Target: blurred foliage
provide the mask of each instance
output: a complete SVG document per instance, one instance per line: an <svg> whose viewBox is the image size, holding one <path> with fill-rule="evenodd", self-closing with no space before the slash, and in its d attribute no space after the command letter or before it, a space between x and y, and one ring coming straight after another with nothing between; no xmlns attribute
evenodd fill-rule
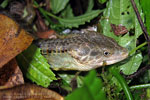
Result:
<svg viewBox="0 0 150 100"><path fill-rule="evenodd" d="M9 0L4 0L0 5L3 9L4 8L8 5Z"/></svg>
<svg viewBox="0 0 150 100"><path fill-rule="evenodd" d="M102 81L98 78L96 76L96 71L92 70L93 71L90 71L88 75L85 77L83 82L84 84L82 87L77 89L67 96L65 100L106 100L106 96L103 86Z"/></svg>
<svg viewBox="0 0 150 100"><path fill-rule="evenodd" d="M102 4L106 2L108 0L98 0L98 2Z"/></svg>

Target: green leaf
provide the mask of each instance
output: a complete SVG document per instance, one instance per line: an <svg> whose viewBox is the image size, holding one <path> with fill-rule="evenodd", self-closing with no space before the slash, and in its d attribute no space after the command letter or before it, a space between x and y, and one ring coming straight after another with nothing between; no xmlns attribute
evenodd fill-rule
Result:
<svg viewBox="0 0 150 100"><path fill-rule="evenodd" d="M142 53L137 53L139 54L134 55L129 59L131 60L126 63L120 66L120 70L122 70L124 74L129 75L134 73L135 72L136 72L140 65L142 61L142 57L143 58L141 54Z"/></svg>
<svg viewBox="0 0 150 100"><path fill-rule="evenodd" d="M58 73L59 77L61 77L61 79L63 79L67 84L71 84L71 80L76 77L77 83L77 87L79 87L83 86L83 76L77 75L79 76L75 76L75 74L62 73Z"/></svg>
<svg viewBox="0 0 150 100"><path fill-rule="evenodd" d="M50 0L50 5L53 12L55 14L59 13L60 11L64 9L69 1L70 0Z"/></svg>
<svg viewBox="0 0 150 100"><path fill-rule="evenodd" d="M80 27L78 26L81 25L85 24L85 22L90 22L90 20L94 18L100 14L103 10L92 10L92 11L80 16L70 18L66 19L64 19L60 17L58 17L49 12L48 12L43 9L39 7L40 12L44 15L44 17L48 19L47 16L47 15L52 17L58 20L62 26L70 28L74 27L78 28L76 27ZM34 2L35 6L39 6L37 2Z"/></svg>
<svg viewBox="0 0 150 100"><path fill-rule="evenodd" d="M17 59L18 63L22 70L25 76L35 83L44 87L48 87L51 81L52 82L54 80L56 80L55 75L50 69L50 65L47 62L46 58L43 57L40 52L40 49L36 47L36 46L32 44L28 49L24 51L20 54L17 57Z"/></svg>
<svg viewBox="0 0 150 100"><path fill-rule="evenodd" d="M74 15L71 7L69 3L66 8L63 10L61 14L62 18L70 18L74 17Z"/></svg>
<svg viewBox="0 0 150 100"><path fill-rule="evenodd" d="M59 72L57 73L62 80L63 80L63 84L60 84L62 85L60 86L69 92L73 91L72 90L72 86L71 88L72 83L72 79L73 81L74 77L77 83L77 88L82 87L83 86L83 82L84 76L78 75L77 75L74 73L67 73L63 72Z"/></svg>
<svg viewBox="0 0 150 100"><path fill-rule="evenodd" d="M114 38L120 45L127 48L129 52L135 48L136 48L136 43L137 39L142 33L142 31L136 16L132 6L130 2L130 0L109 0L111 1L107 2L107 9L105 9L103 16L104 18L100 21L103 29L103 34L110 37ZM140 56L139 60L133 59L134 57L129 60L128 61L126 64L119 66L121 70L124 66L125 67L123 71L124 72L126 73L130 70L130 72L127 73L129 74L130 74L136 71L139 67L141 63L142 57L142 55L140 54L137 55ZM126 27L129 31L135 29L134 31L134 35L132 36L129 35L129 33L121 37L122 36L116 36L111 30L111 24L120 25L120 24ZM139 4L139 0L135 0L137 6L139 10L141 16L143 15ZM133 68L131 72L130 68L132 68L133 67L131 63L135 63L137 64L133 71ZM134 51L133 55L135 53Z"/></svg>
<svg viewBox="0 0 150 100"><path fill-rule="evenodd" d="M148 87L147 92L147 99L150 99L150 89Z"/></svg>
<svg viewBox="0 0 150 100"><path fill-rule="evenodd" d="M150 7L149 4L150 6L150 0L139 0L141 1L141 5L146 18L146 24L147 30L150 36L150 15L149 11Z"/></svg>
<svg viewBox="0 0 150 100"><path fill-rule="evenodd" d="M4 0L0 5L0 7L5 8L8 4L10 1L11 0Z"/></svg>
<svg viewBox="0 0 150 100"><path fill-rule="evenodd" d="M102 4L106 2L108 0L98 0L98 2Z"/></svg>
<svg viewBox="0 0 150 100"><path fill-rule="evenodd" d="M128 50L129 51L130 51L136 47L136 38L134 36L130 36L128 33L126 34L122 37L121 36L118 40L119 45L120 45L127 48Z"/></svg>
<svg viewBox="0 0 150 100"><path fill-rule="evenodd" d="M120 70L122 70L123 73L127 75L134 74L132 73L136 72L139 67L141 63L143 58L141 53L136 54L132 55L128 60L127 58L128 61L126 63L119 66ZM129 34L127 34L125 35L119 39L119 44L127 48L128 48L129 51L134 50L132 49L136 48L136 39L137 41L136 36L129 36Z"/></svg>
<svg viewBox="0 0 150 100"><path fill-rule="evenodd" d="M138 36L142 34L142 31L136 16L134 11L130 2L130 0L109 0L111 1L107 2L107 9L105 9L102 20L100 20L101 25L102 25L103 30L103 34L104 34L108 36L113 37L116 41L117 39L117 42L120 37L115 36L113 32L111 30L111 26L109 25L113 24L117 25L121 25L125 26L128 30L130 30L134 28L135 28L135 35ZM138 0L135 0L140 13L142 16L142 11L139 4Z"/></svg>
<svg viewBox="0 0 150 100"><path fill-rule="evenodd" d="M94 7L94 0L88 0L88 9L87 7L86 13L91 12L93 7Z"/></svg>
<svg viewBox="0 0 150 100"><path fill-rule="evenodd" d="M70 94L64 99L66 100L106 100L106 96L104 91L103 88L102 81L98 78L96 76L96 71L92 70L93 71L90 71L88 75L84 78L84 83L83 87L77 89Z"/></svg>
<svg viewBox="0 0 150 100"><path fill-rule="evenodd" d="M137 45L136 46L137 40L137 39L142 33L142 31L136 16L132 6L130 2L130 0L109 0L107 3L107 7L104 12L103 14L103 18L100 21L101 26L102 24L103 34L105 35L113 38L122 46L128 49L129 52L135 49ZM119 70L123 70L123 74L124 73L128 75L133 73L138 70L139 67L143 58L142 57L141 53L135 54L136 52L134 51L128 58L123 61L113 65L109 65L111 66L108 68L115 67L119 69ZM124 26L130 31L130 30L134 31L134 33L133 35L129 35L129 32L128 33L122 36L118 36L114 35L114 34L111 30L111 24L120 25L120 24ZM122 89L122 88L118 81L112 76L112 77L110 77L110 82L111 86L115 84L117 87L118 94ZM137 6L139 10L140 14L143 17L142 11L139 4L139 0L135 0ZM110 76L111 76L111 74L109 74ZM137 58L139 59L136 59Z"/></svg>
<svg viewBox="0 0 150 100"><path fill-rule="evenodd" d="M102 11L103 10L94 10L90 12L83 15L71 18L66 19L60 18L58 18L59 22L64 26L70 28L75 27L79 27L77 26L85 24L85 22L91 22L89 21L99 15Z"/></svg>
<svg viewBox="0 0 150 100"><path fill-rule="evenodd" d="M111 69L110 70L110 71L120 84L125 94L127 100L133 100L133 97L127 84L125 80L120 74L119 70L117 68L113 68Z"/></svg>

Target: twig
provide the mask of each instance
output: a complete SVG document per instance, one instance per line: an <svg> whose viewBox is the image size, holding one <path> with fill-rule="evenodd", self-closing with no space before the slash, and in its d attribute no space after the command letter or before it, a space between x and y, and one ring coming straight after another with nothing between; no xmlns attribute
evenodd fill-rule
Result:
<svg viewBox="0 0 150 100"><path fill-rule="evenodd" d="M134 1L135 0L130 0L134 10L136 14L136 15L141 27L146 40L147 40L148 44L148 55L150 55L150 39L148 35L148 33L145 27L144 28L144 24L138 10Z"/></svg>

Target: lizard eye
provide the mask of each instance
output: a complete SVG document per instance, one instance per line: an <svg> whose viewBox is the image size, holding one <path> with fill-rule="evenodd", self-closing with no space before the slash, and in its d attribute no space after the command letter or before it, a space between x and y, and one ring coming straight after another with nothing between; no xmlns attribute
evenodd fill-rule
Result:
<svg viewBox="0 0 150 100"><path fill-rule="evenodd" d="M111 53L107 51L104 51L104 56L109 56Z"/></svg>

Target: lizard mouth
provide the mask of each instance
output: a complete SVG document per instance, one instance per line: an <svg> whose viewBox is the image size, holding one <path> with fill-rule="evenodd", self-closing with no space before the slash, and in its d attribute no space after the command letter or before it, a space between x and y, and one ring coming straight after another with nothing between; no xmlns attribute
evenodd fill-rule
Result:
<svg viewBox="0 0 150 100"><path fill-rule="evenodd" d="M129 53L127 52L122 52L121 56L114 57L114 58L107 61L105 61L103 62L107 64L105 65L108 65L116 63L123 60L127 58Z"/></svg>

